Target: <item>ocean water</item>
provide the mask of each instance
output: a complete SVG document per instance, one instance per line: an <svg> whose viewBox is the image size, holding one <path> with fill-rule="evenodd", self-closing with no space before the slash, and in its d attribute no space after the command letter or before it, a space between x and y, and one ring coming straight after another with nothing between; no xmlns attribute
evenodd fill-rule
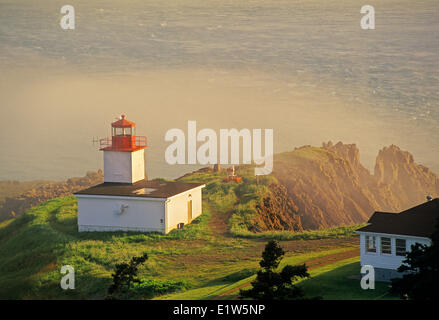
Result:
<svg viewBox="0 0 439 320"><path fill-rule="evenodd" d="M68 1L76 10L76 30L66 31L59 28L60 8L66 3L56 0L35 1L15 0L0 0L0 135L0 179L62 179L102 167L101 156L92 140L109 134L109 123L122 112L138 124L138 132L148 136L147 166L150 177L176 177L199 166L170 166L164 161L165 131L175 127L185 129L188 120L197 120L200 127L221 128L274 128L275 152L285 151L304 144L318 145L328 140L358 143L364 164L371 169L378 149L393 143L414 154L416 160L439 173L439 2L435 0L418 1L390 0L376 4L376 30L360 29L360 3L354 0L330 1L321 0L225 1L188 0L174 1L122 0Z"/></svg>

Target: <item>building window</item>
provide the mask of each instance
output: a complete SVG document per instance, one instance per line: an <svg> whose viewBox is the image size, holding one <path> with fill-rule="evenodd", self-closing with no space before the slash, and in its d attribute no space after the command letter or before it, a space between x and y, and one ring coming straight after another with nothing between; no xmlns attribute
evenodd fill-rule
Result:
<svg viewBox="0 0 439 320"><path fill-rule="evenodd" d="M369 252L376 252L376 237L374 236L366 236L366 251Z"/></svg>
<svg viewBox="0 0 439 320"><path fill-rule="evenodd" d="M184 223L181 223L177 224L177 229L183 229L184 227Z"/></svg>
<svg viewBox="0 0 439 320"><path fill-rule="evenodd" d="M123 129L121 128L114 128L114 135L117 136L122 136L123 134Z"/></svg>
<svg viewBox="0 0 439 320"><path fill-rule="evenodd" d="M381 237L381 253L386 254L391 254L391 239L387 237Z"/></svg>
<svg viewBox="0 0 439 320"><path fill-rule="evenodd" d="M406 254L406 240L404 239L396 239L396 255L399 256L405 256Z"/></svg>

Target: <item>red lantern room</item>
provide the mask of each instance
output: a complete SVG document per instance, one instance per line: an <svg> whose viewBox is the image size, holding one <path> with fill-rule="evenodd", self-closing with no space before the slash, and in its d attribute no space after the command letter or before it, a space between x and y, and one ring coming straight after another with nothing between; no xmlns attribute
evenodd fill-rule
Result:
<svg viewBox="0 0 439 320"><path fill-rule="evenodd" d="M100 150L109 151L130 151L130 152L139 150L147 148L146 140L146 136L136 136L136 125L134 122L127 120L125 115L121 115L121 118L111 124L112 130L112 136L100 140Z"/></svg>

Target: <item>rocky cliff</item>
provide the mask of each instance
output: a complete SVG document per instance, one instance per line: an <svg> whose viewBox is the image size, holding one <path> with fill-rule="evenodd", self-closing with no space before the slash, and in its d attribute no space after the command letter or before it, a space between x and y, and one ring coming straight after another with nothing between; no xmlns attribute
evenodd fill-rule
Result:
<svg viewBox="0 0 439 320"><path fill-rule="evenodd" d="M6 197L0 209L0 221L14 217L23 213L30 208L38 205L46 201L59 197L70 195L80 190L103 182L103 173L100 169L98 172L88 172L86 176L73 178L60 182L55 182L43 183L34 188L31 189L16 197Z"/></svg>
<svg viewBox="0 0 439 320"><path fill-rule="evenodd" d="M285 188L293 204L298 208L297 212L305 229L313 229L347 224L364 223L374 211L400 211L426 201L427 194L435 197L439 196L439 178L427 168L415 163L411 155L395 146L386 147L380 151L377 158L374 174L370 173L360 162L360 153L355 144L348 144L327 142L320 148L308 146L297 148L293 151L276 155L274 159L274 169L273 174Z"/></svg>
<svg viewBox="0 0 439 320"><path fill-rule="evenodd" d="M298 213L299 208L296 206L288 195L287 190L284 186L274 183L269 185L270 193L262 199L261 203L256 205L256 209L258 214L255 220L255 224L259 230L263 231L270 230L279 230L302 231L303 229L300 217Z"/></svg>
<svg viewBox="0 0 439 320"><path fill-rule="evenodd" d="M400 148L394 145L379 150L374 171L374 176L379 184L388 186L399 204L399 208L404 209L416 204L424 202L427 195L435 197L439 195L439 177L426 167L415 163L413 157L409 152L400 150Z"/></svg>

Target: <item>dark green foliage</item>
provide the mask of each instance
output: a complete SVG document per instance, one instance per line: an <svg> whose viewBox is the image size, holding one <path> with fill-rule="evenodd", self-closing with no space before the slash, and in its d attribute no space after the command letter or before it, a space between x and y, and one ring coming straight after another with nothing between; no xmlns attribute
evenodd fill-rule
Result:
<svg viewBox="0 0 439 320"><path fill-rule="evenodd" d="M135 283L140 283L140 281L137 277L139 265L143 264L148 258L146 253L141 256L133 257L129 263L121 263L116 265L115 273L112 274L113 282L111 286L109 287L108 292L106 299L121 299L128 298L131 289Z"/></svg>
<svg viewBox="0 0 439 320"><path fill-rule="evenodd" d="M167 294L180 291L184 291L192 287L188 282L184 281L171 281L173 280L163 281L151 279L144 279L134 284L131 291L137 295L143 298L152 298L160 295Z"/></svg>
<svg viewBox="0 0 439 320"><path fill-rule="evenodd" d="M432 236L432 244L429 246L416 243L406 255L406 258L398 269L399 272L406 272L401 279L392 279L391 293L397 294L402 298L416 300L439 300L439 220L435 231Z"/></svg>
<svg viewBox="0 0 439 320"><path fill-rule="evenodd" d="M276 270L285 253L285 252L279 245L277 241L273 240L268 242L263 253L262 254L262 259L259 264L266 271L272 271Z"/></svg>
<svg viewBox="0 0 439 320"><path fill-rule="evenodd" d="M280 262L284 256L285 252L279 245L277 241L273 240L268 242L262 255L262 260L259 262L262 269L258 271L256 279L252 283L252 289L248 290L240 290L240 298L247 298L267 300L279 300L300 299L304 299L304 293L302 289L292 284L300 278L306 278L310 276L308 272L305 264L296 266L287 265L280 272L276 272Z"/></svg>

